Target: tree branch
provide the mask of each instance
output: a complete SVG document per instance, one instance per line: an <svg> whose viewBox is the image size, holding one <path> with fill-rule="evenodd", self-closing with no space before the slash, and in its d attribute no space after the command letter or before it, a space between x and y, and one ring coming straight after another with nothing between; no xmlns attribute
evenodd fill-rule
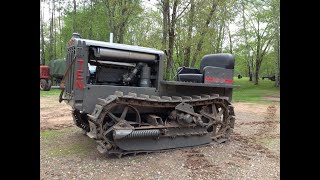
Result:
<svg viewBox="0 0 320 180"><path fill-rule="evenodd" d="M181 18L180 17L188 7L190 4L190 0L189 2L184 8L180 14L175 18L177 19Z"/></svg>

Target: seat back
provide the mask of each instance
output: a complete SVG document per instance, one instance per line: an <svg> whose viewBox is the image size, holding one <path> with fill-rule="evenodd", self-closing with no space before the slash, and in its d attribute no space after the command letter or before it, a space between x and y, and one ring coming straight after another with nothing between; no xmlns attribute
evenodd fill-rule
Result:
<svg viewBox="0 0 320 180"><path fill-rule="evenodd" d="M221 53L219 54L213 54L205 55L202 59L200 63L200 69L191 68L187 67L180 67L178 68L177 77L177 81L193 82L200 83L224 83L222 84L229 83L233 83L234 67L235 60L233 56L233 55L225 53Z"/></svg>
<svg viewBox="0 0 320 180"><path fill-rule="evenodd" d="M235 59L233 56L233 55L225 53L222 53L218 54L210 54L203 56L203 57L200 64L200 72L203 73L204 68L207 66L218 67L228 69L234 69Z"/></svg>
<svg viewBox="0 0 320 180"><path fill-rule="evenodd" d="M234 74L233 69L227 69L219 67L206 66L203 71L204 71L204 75L203 73L204 79L204 83L208 83L225 84L232 84L233 82L233 76Z"/></svg>

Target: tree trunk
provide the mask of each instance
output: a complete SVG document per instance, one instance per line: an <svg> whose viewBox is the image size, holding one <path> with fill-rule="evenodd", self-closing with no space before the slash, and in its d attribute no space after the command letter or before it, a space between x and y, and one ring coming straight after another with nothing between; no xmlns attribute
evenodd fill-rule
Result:
<svg viewBox="0 0 320 180"><path fill-rule="evenodd" d="M121 43L121 45L124 41L124 36L127 25L128 20L129 16L128 7L127 7L128 5L125 0L123 5L122 3L121 5L121 9L122 7L121 14L121 21L119 29L119 35L118 33L119 38L118 39L118 43Z"/></svg>
<svg viewBox="0 0 320 180"><path fill-rule="evenodd" d="M277 52L276 59L276 80L275 84L276 82L275 86L278 87L280 87L280 38L277 32L276 39L277 37L276 41L277 45L276 43L276 54Z"/></svg>
<svg viewBox="0 0 320 180"><path fill-rule="evenodd" d="M53 58L53 16L54 12L52 7L52 10L50 7L49 9L51 10L51 14L50 27L49 42L50 45L49 50L49 60L50 62ZM54 4L54 0L52 0L53 5Z"/></svg>
<svg viewBox="0 0 320 180"><path fill-rule="evenodd" d="M191 4L190 11L190 12L188 20L188 26L189 24L188 28L187 37L187 42L184 52L184 66L189 67L190 61L191 45L192 30L193 26L194 12L194 0L190 0L190 6Z"/></svg>
<svg viewBox="0 0 320 180"><path fill-rule="evenodd" d="M93 31L93 25L94 17L93 19L94 16L93 11L94 13L93 8L93 0L90 0L90 7L91 15L90 19L91 17L90 24L89 35L89 39L92 39Z"/></svg>
<svg viewBox="0 0 320 180"><path fill-rule="evenodd" d="M110 32L112 32L114 36L114 42L120 43L123 44L124 42L124 36L127 30L129 19L132 15L135 9L137 9L137 5L139 5L139 1L128 1L124 0L118 1L109 1L105 0L107 18L109 26Z"/></svg>
<svg viewBox="0 0 320 180"><path fill-rule="evenodd" d="M248 42L248 40L246 28L246 21L244 13L245 11L245 5L243 0L242 1L241 3L242 7L242 13L243 27L245 39L246 49L249 54L250 48ZM247 61L248 65L249 79L249 81L252 81L253 76L252 72L254 71L253 68L253 57L251 57L251 60L249 56L250 55L246 55L246 57L245 57Z"/></svg>
<svg viewBox="0 0 320 180"><path fill-rule="evenodd" d="M223 16L221 20L220 25L218 36L216 48L215 52L217 53L221 53L222 51L222 47L224 39L225 31L225 22L226 12L227 14L226 5L223 9Z"/></svg>
<svg viewBox="0 0 320 180"><path fill-rule="evenodd" d="M113 33L113 36L115 40L117 37L117 33L115 32L114 25L114 20L113 22L114 16L114 11L113 11L114 9L109 6L115 7L113 6L115 6L115 4L111 4L110 6L110 3L108 0L105 0L106 10L107 23L109 25L110 33ZM110 39L109 41L111 41Z"/></svg>
<svg viewBox="0 0 320 180"><path fill-rule="evenodd" d="M220 46L219 53L222 53L223 45L225 34L225 22L223 25L222 34L222 38L220 42Z"/></svg>
<svg viewBox="0 0 320 180"><path fill-rule="evenodd" d="M280 40L279 23L279 18L277 6L278 5L274 4L279 2L273 2L273 11L275 26L275 42L274 47L276 54L276 60L275 65L276 63L275 80L275 85L276 87L280 87L280 78L279 80L280 74Z"/></svg>
<svg viewBox="0 0 320 180"><path fill-rule="evenodd" d="M258 85L259 77L259 73L260 67L259 62L262 60L257 59L256 62L255 72L254 75L255 75L254 82L255 85Z"/></svg>
<svg viewBox="0 0 320 180"><path fill-rule="evenodd" d="M76 0L73 0L73 32L77 32L76 19Z"/></svg>
<svg viewBox="0 0 320 180"><path fill-rule="evenodd" d="M253 57L252 55L251 60L249 60L249 64L250 68L249 66L251 74L250 75L249 81L253 81L254 75L254 66L253 61Z"/></svg>
<svg viewBox="0 0 320 180"><path fill-rule="evenodd" d="M248 69L248 73L249 81L252 81L252 74L249 62L247 65Z"/></svg>
<svg viewBox="0 0 320 180"><path fill-rule="evenodd" d="M223 33L223 23L221 23L219 29L217 40L216 43L217 41L215 49L215 53L221 53L221 48L222 50L221 46L223 39L224 34Z"/></svg>
<svg viewBox="0 0 320 180"><path fill-rule="evenodd" d="M53 1L53 22L54 36L54 59L56 59L56 33L55 18L55 4L54 0Z"/></svg>
<svg viewBox="0 0 320 180"><path fill-rule="evenodd" d="M254 84L257 85L258 85L259 78L258 80L259 73L259 69L260 67L259 65L260 59L262 59L263 58L261 54L261 47L262 49L261 39L262 37L260 35L260 22L258 18L257 23L257 30L256 34L257 38L256 36L257 41L256 54L255 69L254 69L252 65L252 67L254 71L253 72L254 80ZM253 65L253 60L252 63Z"/></svg>
<svg viewBox="0 0 320 180"><path fill-rule="evenodd" d="M58 19L59 23L58 21L59 25L59 31L60 33L59 32L60 46L60 57L62 57L62 42L61 37L62 33L61 26L61 1L59 1L59 18Z"/></svg>
<svg viewBox="0 0 320 180"><path fill-rule="evenodd" d="M169 0L164 0L163 5L163 9L162 14L163 12L163 30L162 34L163 32L162 39L162 48L163 50L166 49L167 38L168 30L168 20L169 16L168 18L169 12Z"/></svg>
<svg viewBox="0 0 320 180"><path fill-rule="evenodd" d="M211 21L213 17L213 13L215 12L216 8L217 5L216 0L213 0L212 2L212 6L210 11L207 17L206 22L203 28L203 30L200 34L200 39L197 45L197 47L192 59L191 66L191 67L195 67L194 66L197 60L199 54L202 48L202 45L206 34L208 29L209 24Z"/></svg>
<svg viewBox="0 0 320 180"><path fill-rule="evenodd" d="M230 25L229 23L228 29L229 43L229 48L230 54L233 54L233 49L232 38L230 30Z"/></svg>
<svg viewBox="0 0 320 180"><path fill-rule="evenodd" d="M174 2L172 15L171 20L169 31L169 55L167 59L167 65L166 70L167 78L170 77L170 71L172 67L171 64L174 63L173 60L173 53L174 47L173 49L175 37L175 32L176 16L178 0L175 0Z"/></svg>
<svg viewBox="0 0 320 180"><path fill-rule="evenodd" d="M41 36L41 64L44 65L45 65L45 52L44 43L45 45L44 39L43 24L43 10L41 6L41 1L40 3L40 20Z"/></svg>

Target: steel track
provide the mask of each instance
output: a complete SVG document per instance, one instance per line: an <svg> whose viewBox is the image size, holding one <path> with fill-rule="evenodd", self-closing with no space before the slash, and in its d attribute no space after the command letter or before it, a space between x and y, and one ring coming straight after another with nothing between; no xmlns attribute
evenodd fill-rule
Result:
<svg viewBox="0 0 320 180"><path fill-rule="evenodd" d="M94 110L91 114L88 114L88 119L91 126L95 126L95 129L86 134L91 138L95 139L98 144L97 149L98 147L99 152L109 154L113 154L119 157L129 154L149 153L170 151L176 149L181 149L189 147L194 147L205 146L213 144L219 144L228 140L228 138L234 127L234 112L233 107L229 102L227 97L221 97L216 94L207 95L205 94L197 96L181 96L183 97L174 96L170 97L166 96L158 97L160 96L150 96L142 94L138 95L134 93L127 93L129 94L124 96L122 92L116 91L114 95L111 95L104 99L100 99ZM226 117L229 121L224 124L225 129L221 131L218 135L211 138L212 140L210 143L199 145L174 148L167 149L153 150L135 150L133 151L120 149L117 145L105 136L106 130L103 129L105 116L114 106L121 105L129 105L133 107L146 108L151 108L149 107L158 108L167 108L167 109L176 107L179 104L184 102L191 105L194 107L198 107L212 105L219 105L226 108ZM157 127L153 126L149 128L157 129Z"/></svg>

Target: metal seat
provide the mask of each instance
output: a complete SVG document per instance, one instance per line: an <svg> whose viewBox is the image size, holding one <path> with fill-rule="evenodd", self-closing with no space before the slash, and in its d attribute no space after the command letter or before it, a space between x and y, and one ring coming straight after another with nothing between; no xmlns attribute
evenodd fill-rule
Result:
<svg viewBox="0 0 320 180"><path fill-rule="evenodd" d="M234 64L235 60L233 56L230 54L221 53L219 54L212 54L206 55L201 59L200 68L200 69L185 67L180 67L178 68L177 77L177 81L191 82L198 83L204 83L204 76L206 73L205 71L206 67L213 67L221 69L234 69Z"/></svg>

